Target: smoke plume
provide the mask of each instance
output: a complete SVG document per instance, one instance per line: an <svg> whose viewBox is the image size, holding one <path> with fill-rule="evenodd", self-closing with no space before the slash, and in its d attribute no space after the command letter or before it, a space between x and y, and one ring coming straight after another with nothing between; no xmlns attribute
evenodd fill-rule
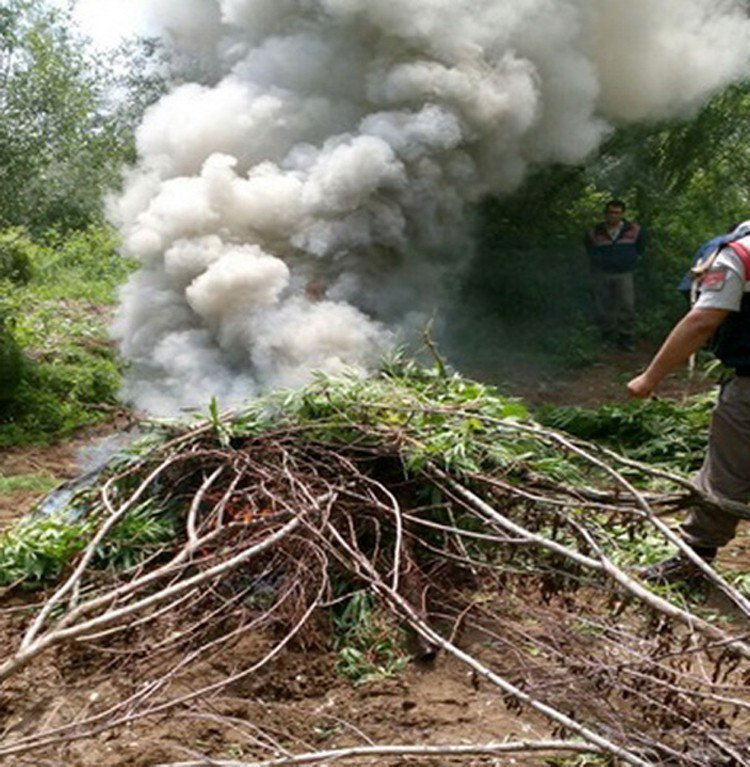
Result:
<svg viewBox="0 0 750 767"><path fill-rule="evenodd" d="M530 166L584 161L617 122L685 116L718 89L745 76L750 62L750 24L742 3L729 0L382 0L153 0L153 14L180 52L202 63L203 81L179 85L148 111L137 133L138 164L127 172L124 190L111 213L124 235L124 251L142 264L125 289L115 331L134 367L128 390L141 406L159 413L200 404L212 395L228 406L269 387L300 385L316 370L369 369L396 338L391 328L418 325L431 313L470 248L465 225L467 205L487 193L509 193L519 186Z"/></svg>

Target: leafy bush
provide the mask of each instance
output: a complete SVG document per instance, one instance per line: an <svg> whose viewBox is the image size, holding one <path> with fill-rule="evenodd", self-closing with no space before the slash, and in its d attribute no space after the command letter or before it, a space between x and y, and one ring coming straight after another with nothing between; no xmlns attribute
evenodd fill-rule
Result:
<svg viewBox="0 0 750 767"><path fill-rule="evenodd" d="M44 238L32 241L25 237L24 249L33 256L33 277L29 283L2 290L0 337L0 446L27 443L43 443L106 417L108 407L116 404L121 376L116 352L108 340L106 327L118 285L124 281L133 266L118 255L116 234L108 228L93 227L88 230L66 234L48 232Z"/></svg>
<svg viewBox="0 0 750 767"><path fill-rule="evenodd" d="M116 253L119 242L118 234L110 227L92 226L84 230L71 232L47 231L44 236L43 245L37 257L40 286L44 295L69 300L84 300L111 304L115 300L117 287L124 282L133 269L133 264Z"/></svg>
<svg viewBox="0 0 750 767"><path fill-rule="evenodd" d="M32 274L32 260L35 247L22 228L14 228L0 232L0 280L6 280L11 283L22 284L28 283Z"/></svg>
<svg viewBox="0 0 750 767"><path fill-rule="evenodd" d="M26 365L24 377L15 388L12 400L12 413L6 413L5 421L0 423L0 446L29 443L43 443L53 438L68 435L78 428L99 422L107 413L107 406L116 404L121 375L116 360L112 358L98 359L82 353L75 359L52 363L33 363Z"/></svg>
<svg viewBox="0 0 750 767"><path fill-rule="evenodd" d="M0 298L0 420L10 407L14 400L17 390L21 383L24 369L24 359L20 348L13 332L14 321L8 309ZM4 290L2 283L0 283L0 296Z"/></svg>

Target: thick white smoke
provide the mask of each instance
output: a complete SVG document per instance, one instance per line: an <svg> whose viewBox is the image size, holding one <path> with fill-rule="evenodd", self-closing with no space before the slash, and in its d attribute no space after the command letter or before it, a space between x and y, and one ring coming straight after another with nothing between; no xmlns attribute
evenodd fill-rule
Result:
<svg viewBox="0 0 750 767"><path fill-rule="evenodd" d="M160 412L201 403L214 394L226 406L265 388L303 383L314 370L369 369L393 339L385 324L418 323L432 305L453 259L468 248L463 226L466 205L485 193L512 192L532 165L552 162L577 163L593 152L615 122L685 115L718 89L746 75L750 61L750 23L740 0L366 0L153 0L154 15L184 52L200 60L210 80L178 87L148 111L137 135L139 163L127 173L124 193L113 205L113 216L124 234L125 250L143 265L125 289L117 329L125 354L135 362L129 391L143 407Z"/></svg>

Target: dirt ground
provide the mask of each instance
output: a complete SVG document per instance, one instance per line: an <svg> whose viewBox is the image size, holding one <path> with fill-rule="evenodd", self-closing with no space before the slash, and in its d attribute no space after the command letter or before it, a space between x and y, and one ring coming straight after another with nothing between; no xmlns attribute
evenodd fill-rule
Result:
<svg viewBox="0 0 750 767"><path fill-rule="evenodd" d="M99 737L36 752L32 757L8 757L6 765L53 765L83 767L145 767L183 761L205 753L217 758L244 760L281 755L284 750L305 753L365 743L462 744L545 738L550 736L549 726L541 717L524 711L522 716L509 712L495 689L474 683L470 674L453 659L442 657L429 666L413 664L396 677L354 687L335 673L335 655L323 652L305 653L299 651L286 653L272 668L237 683L206 706L186 706L175 712L117 728ZM16 695L7 696L0 710L8 738L15 740L42 716L48 724L64 724L66 708L74 706L91 714L104 709L113 696L131 690L134 684L120 675L102 681L87 679L85 674L50 664L46 682L39 684L39 669L32 675L37 684L27 690L22 709L15 711L11 700L20 700ZM221 659L197 668L191 675L193 685L203 685L223 675L228 667L240 663L245 652L253 651L241 642ZM515 757L504 764L545 765L543 757ZM405 760L379 760L378 764L401 765Z"/></svg>
<svg viewBox="0 0 750 767"><path fill-rule="evenodd" d="M92 737L55 745L4 759L8 767L156 767L202 758L246 762L365 744L461 745L547 739L559 736L544 717L524 707L509 707L501 692L487 681L481 681L461 663L443 652L431 663L414 662L395 676L356 686L336 674L336 654L322 647L304 650L298 647L285 651L272 664L237 681L209 700L189 702L170 711L129 722ZM131 697L144 687L144 677L136 665L113 668L103 657L96 657L84 647L77 652L55 651L45 654L31 668L12 679L0 695L0 722L4 743L15 743L40 727L51 730L104 712L114 703ZM170 696L184 696L244 669L269 648L269 639L250 633L229 647L189 668L170 691ZM458 645L506 679L524 678L523 654L514 652L509 645L462 633ZM505 764L526 767L600 767L601 762L552 761L549 756L520 754L495 760L474 758L462 761L441 757L419 762L433 767L494 767ZM542 628L521 611L515 619L521 635L540 639ZM374 762L385 767L405 767L416 762L401 758L379 758ZM578 699L577 690L568 686L561 691L562 698ZM734 727L750 727L750 722L734 722ZM563 611L553 604L542 609ZM586 686L585 677L574 684ZM611 712L610 700L602 703ZM110 661L118 664L116 651Z"/></svg>
<svg viewBox="0 0 750 767"><path fill-rule="evenodd" d="M644 370L656 350L655 344L647 340L641 340L634 352L625 352L610 348L603 348L594 362L584 367L554 372L532 365L518 364L500 376L496 381L503 389L519 396L535 407L543 405L597 407L607 403L625 403L628 399L626 384L630 379ZM657 393L659 397L681 400L690 395L712 388L713 384L700 373L690 377L686 371L671 376L664 380Z"/></svg>
<svg viewBox="0 0 750 767"><path fill-rule="evenodd" d="M509 711L497 689L476 680L464 665L443 654L432 664L413 663L398 676L356 687L336 674L336 655L329 651L287 651L274 665L235 684L208 706L187 705L173 712L131 723L89 739L51 747L39 753L8 757L7 765L64 767L147 767L178 762L209 752L214 758L242 760L285 753L315 751L357 743L468 744L551 737L550 723L532 712ZM0 696L0 721L4 738L13 742L39 725L58 726L69 722L72 712L94 714L107 708L108 702L138 690L138 679L124 672L92 674L85 655L78 659L52 653L14 680ZM549 403L585 406L624 400L624 383L646 363L652 350L646 343L632 355L606 353L594 366L550 380L533 371L523 371L509 385L511 393L521 394L534 405ZM42 449L9 451L0 457L0 475L50 474L62 481L78 475L81 449L101 442L124 426L115 421L64 444ZM183 683L185 692L206 685L239 665L256 650L257 636L238 642L227 654L199 665ZM30 509L39 499L37 494L21 492L0 497L0 529ZM750 569L750 525L746 525L737 540L722 553L722 563L737 569ZM0 602L6 632L23 623L23 602ZM509 756L494 764L538 766L553 764L542 756ZM675 380L665 390L664 395L680 396L685 389L684 380ZM405 759L380 760L376 763L391 766L413 764ZM455 763L438 757L428 763L440 767ZM470 651L480 656L488 649L477 642ZM467 760L463 764L489 764L487 760ZM494 665L503 671L503 659L493 658Z"/></svg>

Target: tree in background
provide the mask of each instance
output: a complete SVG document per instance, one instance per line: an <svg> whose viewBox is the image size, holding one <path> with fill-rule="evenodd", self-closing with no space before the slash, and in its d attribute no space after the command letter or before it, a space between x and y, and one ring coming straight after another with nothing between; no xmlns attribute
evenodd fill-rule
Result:
<svg viewBox="0 0 750 767"><path fill-rule="evenodd" d="M123 165L134 159L134 129L145 109L166 89L161 46L152 40L130 40L117 51L100 54L73 26L69 12L46 4L45 0L7 0L0 8L0 444L63 433L92 418L92 405L114 399L118 386L116 362L105 343L90 339L106 330L87 316L87 306L113 302L115 281L122 280L128 267L116 253L116 237L104 223L103 202L106 192L119 184Z"/></svg>
<svg viewBox="0 0 750 767"><path fill-rule="evenodd" d="M145 108L163 91L165 81L158 67L158 46L152 41L132 41L111 57L94 53L88 41L75 31L68 13L38 0L8 0L0 10L0 227L23 226L32 231L80 229L102 220L102 200L104 192L118 183L122 165L133 156L133 128Z"/></svg>

